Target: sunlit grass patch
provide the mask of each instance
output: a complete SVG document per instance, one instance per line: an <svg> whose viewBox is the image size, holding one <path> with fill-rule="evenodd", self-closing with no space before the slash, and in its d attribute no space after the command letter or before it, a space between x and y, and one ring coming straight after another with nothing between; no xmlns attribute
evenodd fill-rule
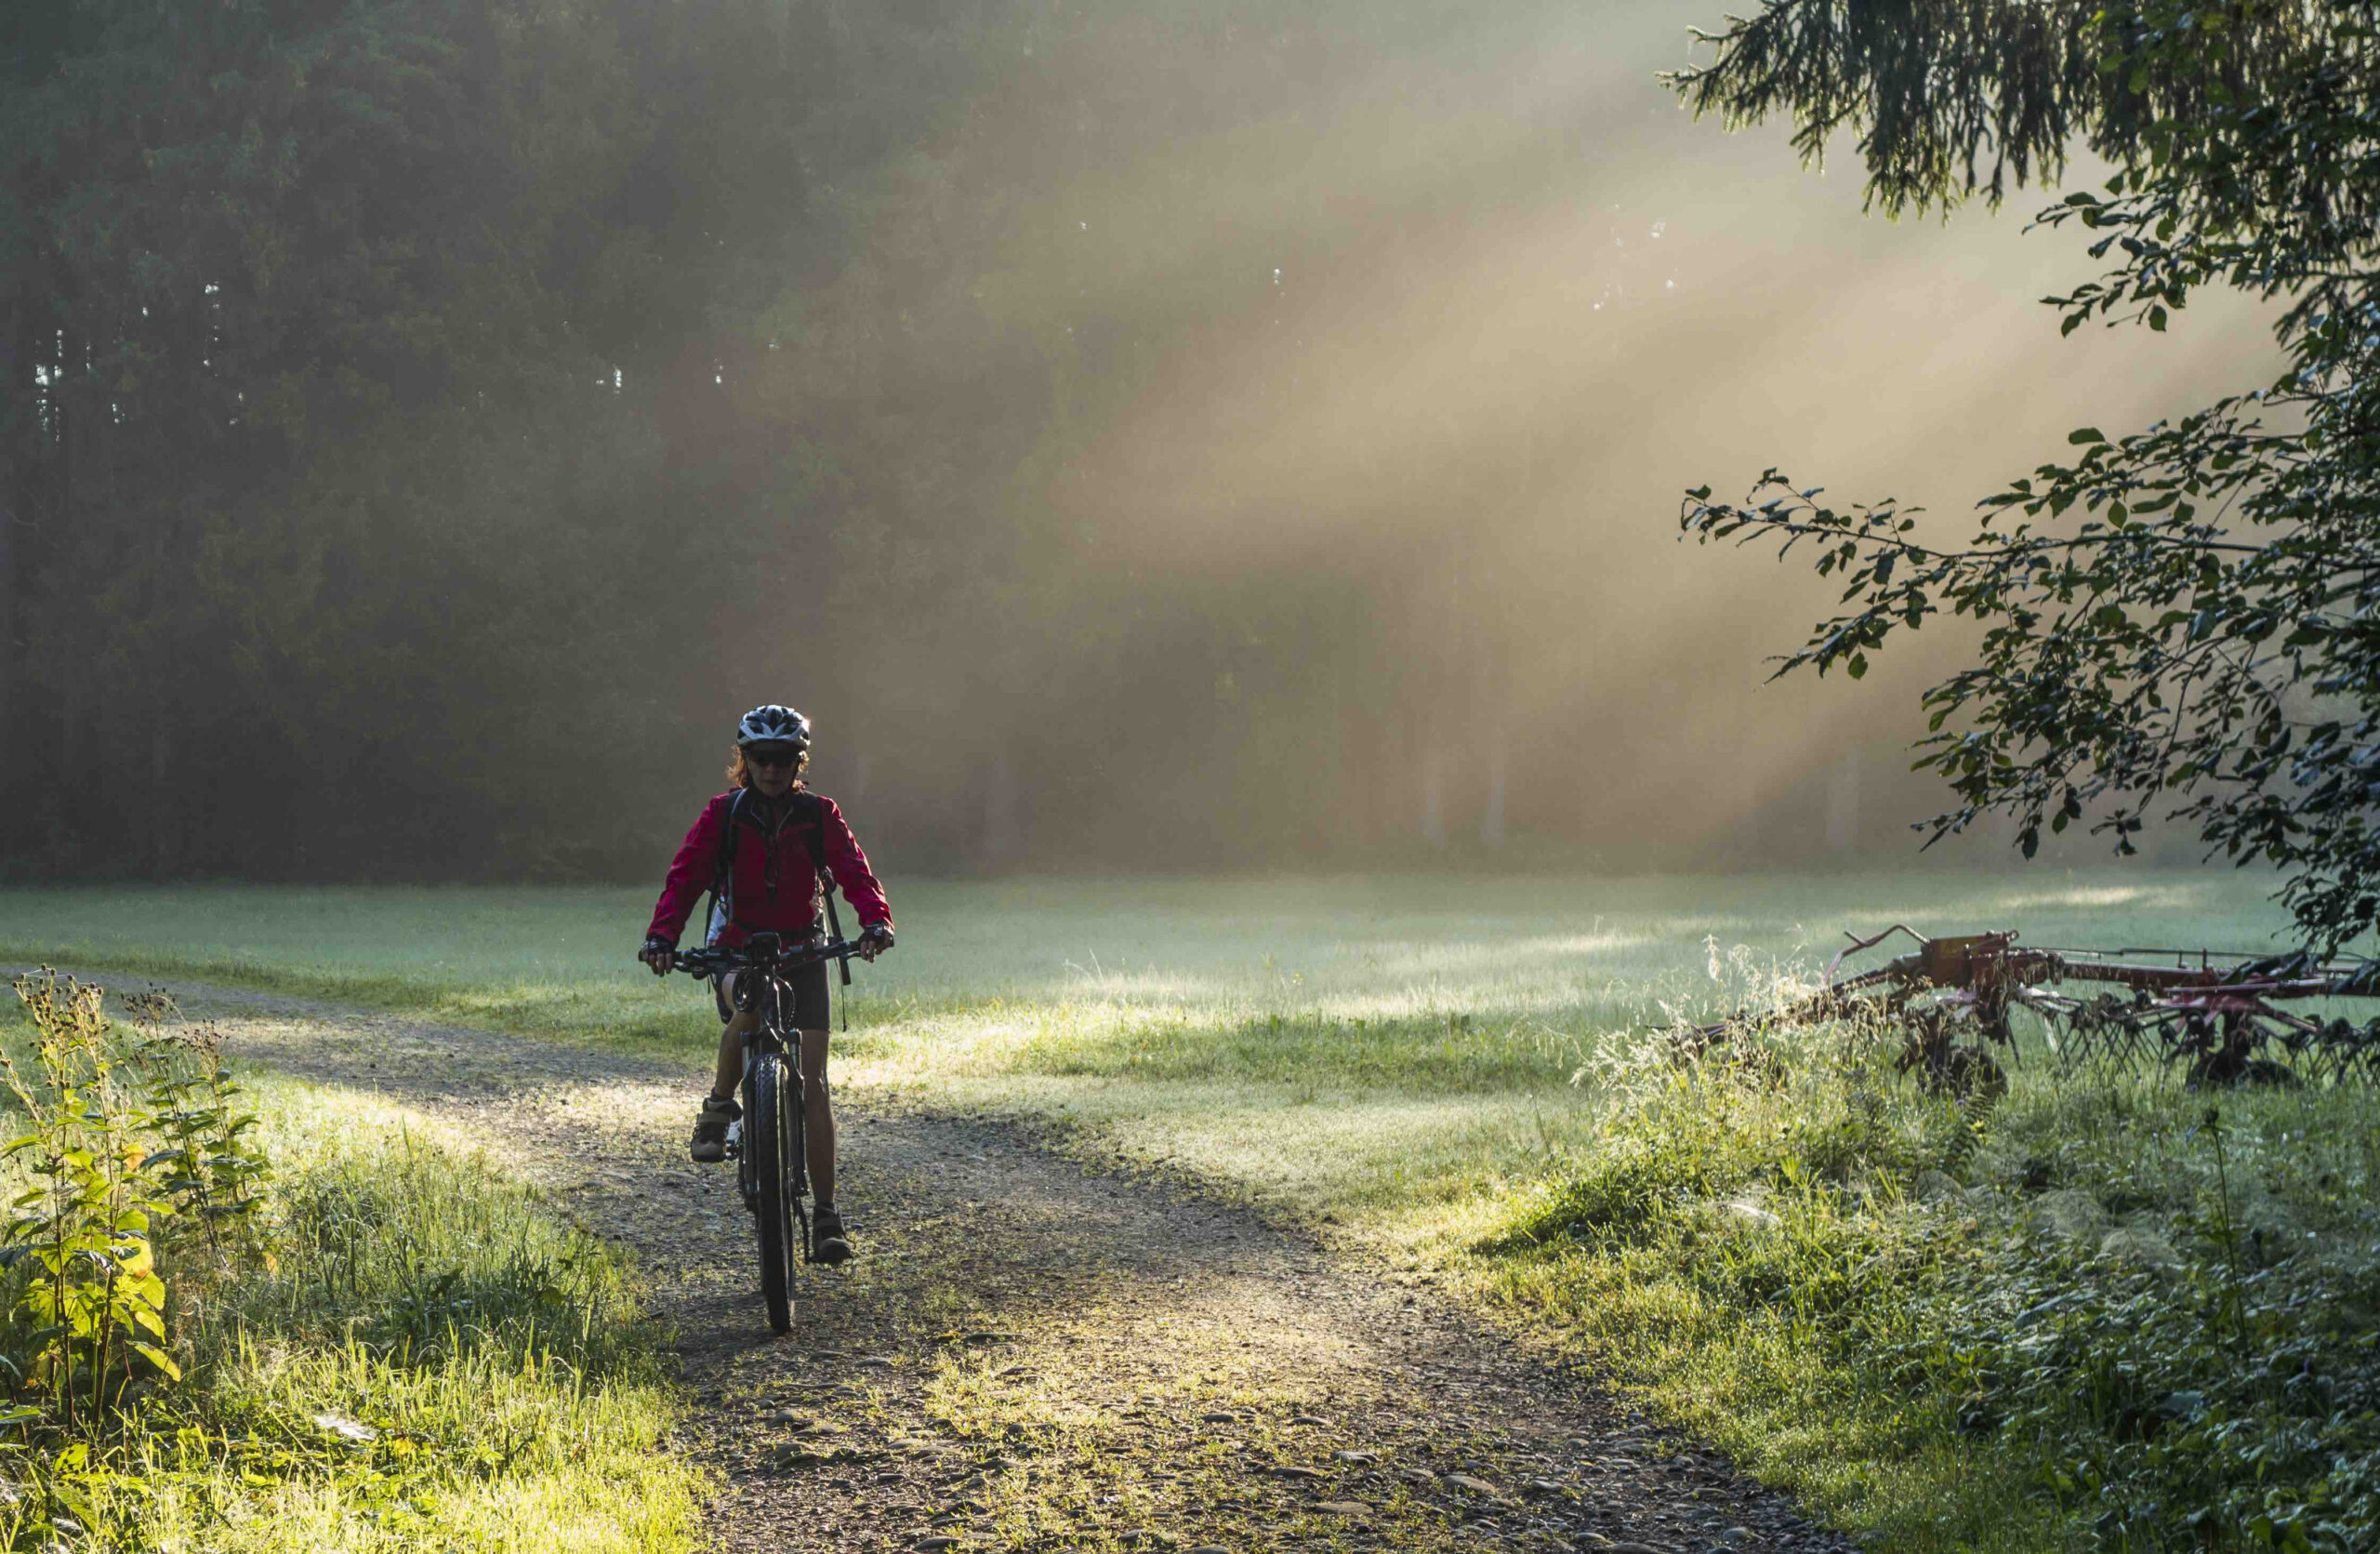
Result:
<svg viewBox="0 0 2380 1554"><path fill-rule="evenodd" d="M1101 1004L1223 1024L1275 1014L1426 1023L1451 1015L1492 1027L1526 1017L1562 1029L1600 1029L1659 1015L1658 999L1693 996L1710 941L1805 965L1830 955L1843 928L1908 921L1931 933L2016 926L2033 942L2122 944L2177 940L2259 950L2286 921L2266 899L2268 878L2226 873L2038 872L1729 877L927 881L892 879L891 892L903 932L898 950L857 974L853 1025L899 1033L919 1020ZM706 1016L683 982L657 982L631 962L653 902L653 888L551 889L224 886L0 889L0 958L155 976L184 976L359 1002L533 1034L679 1046L699 1044Z"/></svg>
<svg viewBox="0 0 2380 1554"><path fill-rule="evenodd" d="M161 1395L127 1424L121 1451L136 1473L100 1504L124 1518L137 1547L255 1550L382 1548L678 1550L692 1547L699 1484L665 1449L676 1409L634 1276L604 1245L549 1218L531 1194L443 1144L415 1119L370 1098L270 1079L261 1082L268 1145L280 1162L269 1269L220 1293L197 1320L192 1389Z"/></svg>
<svg viewBox="0 0 2380 1554"><path fill-rule="evenodd" d="M1355 1488L1353 1466L1334 1461L1330 1447L1347 1441L1332 1419L1358 1406L1366 1374L1314 1348L1334 1341L1276 1320L1250 1320L1247 1290L1196 1282L1160 1308L1130 1298L1114 1310L1094 1300L991 1354L955 1348L937 1361L922 1412L939 1436L963 1448L949 1468L950 1518L1008 1547L1051 1542L1069 1548L1116 1550L1219 1542L1230 1547L1378 1547L1436 1550L1466 1547L1456 1514L1377 1472ZM1313 1378L1333 1376L1326 1397Z"/></svg>
<svg viewBox="0 0 2380 1554"><path fill-rule="evenodd" d="M665 1404L649 1390L586 1380L548 1364L477 1349L411 1364L354 1347L337 1350L246 1349L215 1357L205 1397L131 1421L119 1449L103 1456L122 1475L91 1485L101 1518L126 1528L128 1548L287 1550L385 1548L671 1550L691 1547L695 1511L693 1480L663 1455Z"/></svg>
<svg viewBox="0 0 2380 1554"><path fill-rule="evenodd" d="M677 1411L635 1277L608 1248L549 1217L533 1194L445 1143L420 1120L373 1097L256 1075L248 1082L270 1169L249 1253L214 1255L189 1242L157 1264L167 1275L166 1331L182 1379L152 1375L124 1390L109 1415L71 1442L44 1428L15 1451L0 1541L46 1538L45 1517L79 1547L168 1551L382 1549L677 1551L691 1546L699 1484L665 1449ZM18 1041L24 1028L0 1020L0 1040Z"/></svg>
<svg viewBox="0 0 2380 1554"><path fill-rule="evenodd" d="M1910 873L1818 878L893 883L901 948L860 977L837 1044L837 1082L875 1104L1007 1116L1104 1165L1191 1177L1217 1191L1336 1227L1343 1245L1462 1270L1469 1294L1533 1335L1563 1343L1839 1522L1916 1549L2073 1547L2108 1514L2153 1525L2109 1485L2139 1487L2153 1448L2078 1404L2061 1360L2012 1361L2012 1291L2072 1301L2058 1342L2098 1344L2176 1393L2202 1392L2192 1342L2135 1353L2125 1337L2192 1309L2122 1282L2087 1249L2043 1238L2037 1201L2078 1191L2144 1248L2170 1244L2202 1292L2236 1276L2307 1308L2371 1313L2373 1104L2361 1095L2241 1096L2224 1103L2237 1154L2226 1187L2170 1075L2106 1086L2063 1075L2032 1054L2004 1102L1964 1135L1897 1074L1848 1085L1821 1047L1780 1047L1794 1082L1640 1126L1624 1084L1594 1057L1616 1034L1713 1016L1810 984L1846 930L1906 922L1930 934L2016 928L2030 944L2267 949L2282 923L2261 878L2226 873ZM20 955L235 980L701 1063L716 1027L702 997L628 964L651 892L298 892L0 893L0 940ZM2208 1204L2228 1196L2261 1268L2210 1259ZM1040 1417L1013 1377L969 1405L1004 1428ZM1972 1195L1966 1218L1915 1195L1926 1169ZM2278 1406L2260 1394L2219 1421L2239 1442L2264 1439L2238 1422ZM2062 1463L2042 1442L2081 1443Z"/></svg>
<svg viewBox="0 0 2380 1554"><path fill-rule="evenodd" d="M1914 1549L2154 1548L2270 1536L2285 1546L2340 1551L2364 1547L2380 1514L2380 1427L2367 1402L2380 1386L2367 1320L2380 1295L2380 1102L2362 1089L2188 1094L2164 1072L2084 1077L2060 1070L2038 1046L1996 1106L1927 1096L1888 1069L1889 1041L1835 1028L1807 1033L1781 1069L1685 1065L1647 1045L1645 1068L1613 1071L1605 1139L1535 1188L1511 1196L1458 1259L1478 1291L1840 1521Z"/></svg>

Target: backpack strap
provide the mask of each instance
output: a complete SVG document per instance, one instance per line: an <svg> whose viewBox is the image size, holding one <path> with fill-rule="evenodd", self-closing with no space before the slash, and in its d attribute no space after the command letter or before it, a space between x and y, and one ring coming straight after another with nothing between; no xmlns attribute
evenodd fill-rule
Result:
<svg viewBox="0 0 2380 1554"><path fill-rule="evenodd" d="M813 792L804 795L810 802L810 813L813 847L821 890L833 937L839 940L843 936L835 898L837 884L826 863L826 801ZM849 965L846 958L839 963L842 986L851 985Z"/></svg>
<svg viewBox="0 0 2380 1554"><path fill-rule="evenodd" d="M737 839L737 827L742 820L745 804L749 796L749 789L739 789L731 801L722 825L705 921L706 942L713 923L733 918L732 869Z"/></svg>

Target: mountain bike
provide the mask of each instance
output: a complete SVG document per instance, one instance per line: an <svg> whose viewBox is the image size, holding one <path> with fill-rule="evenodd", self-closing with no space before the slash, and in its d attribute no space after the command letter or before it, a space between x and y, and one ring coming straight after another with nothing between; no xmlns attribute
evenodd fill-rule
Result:
<svg viewBox="0 0 2380 1554"><path fill-rule="evenodd" d="M806 1104L799 1064L788 1056L797 1038L789 1024L795 998L787 978L796 970L829 960L841 961L847 980L849 958L861 953L860 945L840 939L788 943L776 934L761 932L736 948L709 948L674 953L671 968L703 977L735 972L734 1001L738 1012L758 1011L757 1025L747 1037L740 1096L743 1116L728 1127L727 1157L736 1162L739 1190L756 1223L761 1286L771 1329L782 1335L791 1328L793 1260L797 1247L803 1261L811 1260L811 1220L802 1200L808 1192L805 1139Z"/></svg>

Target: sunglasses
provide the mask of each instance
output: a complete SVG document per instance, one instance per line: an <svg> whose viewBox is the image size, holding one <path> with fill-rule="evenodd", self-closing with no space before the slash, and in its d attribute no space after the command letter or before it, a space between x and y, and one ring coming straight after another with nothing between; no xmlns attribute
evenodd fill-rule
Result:
<svg viewBox="0 0 2380 1554"><path fill-rule="evenodd" d="M747 764L754 765L783 766L795 764L800 753L798 747L787 745L762 746L746 746L745 757Z"/></svg>

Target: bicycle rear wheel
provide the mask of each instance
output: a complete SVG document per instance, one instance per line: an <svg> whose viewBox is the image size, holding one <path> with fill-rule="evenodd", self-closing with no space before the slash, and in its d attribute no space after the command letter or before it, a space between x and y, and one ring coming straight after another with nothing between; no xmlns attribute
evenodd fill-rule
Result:
<svg viewBox="0 0 2380 1554"><path fill-rule="evenodd" d="M747 1118L747 1142L756 1188L754 1208L763 1297L771 1328L781 1335L792 1326L792 1267L800 1241L796 1224L801 1121L795 1082L781 1054L764 1053L753 1064L751 1102Z"/></svg>

